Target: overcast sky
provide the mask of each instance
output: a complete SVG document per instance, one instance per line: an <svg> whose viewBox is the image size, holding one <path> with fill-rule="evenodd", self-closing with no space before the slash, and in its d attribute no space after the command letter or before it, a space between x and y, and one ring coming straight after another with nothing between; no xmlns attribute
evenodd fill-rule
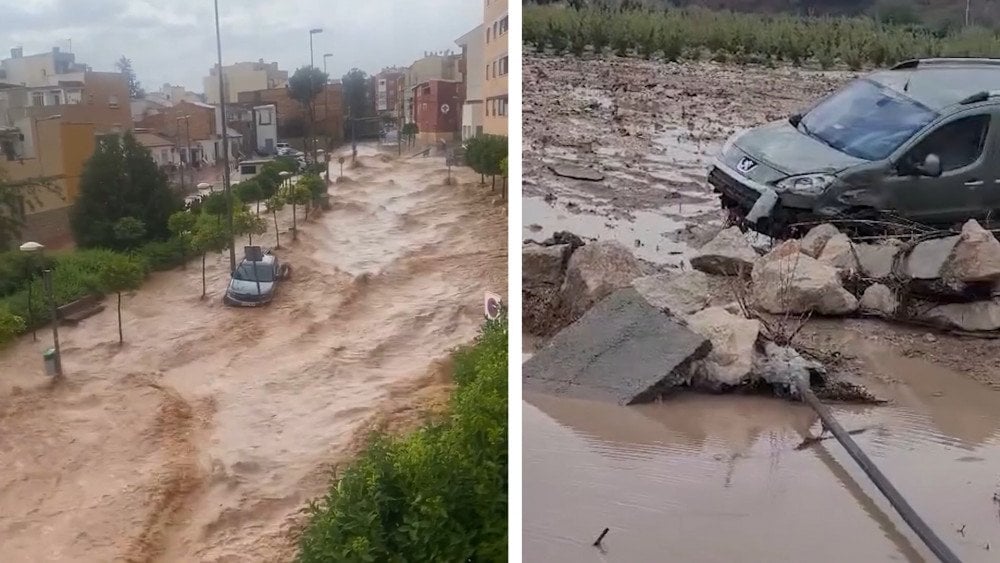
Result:
<svg viewBox="0 0 1000 563"><path fill-rule="evenodd" d="M327 62L330 75L338 78L354 67L372 73L391 65L407 66L426 51L459 50L454 41L483 21L483 2L474 0L219 0L224 65L242 61L278 61L280 69L290 71L309 64L309 29L319 27L325 31L313 38L316 66L322 69L324 52L334 54ZM71 40L76 59L98 71L113 71L115 62L122 54L132 59L140 82L149 91L158 90L163 83L180 84L196 92L203 92L203 78L217 61L213 4L208 0L0 0L0 58L9 58L10 47L23 46L26 55L50 50L54 45L67 50Z"/></svg>

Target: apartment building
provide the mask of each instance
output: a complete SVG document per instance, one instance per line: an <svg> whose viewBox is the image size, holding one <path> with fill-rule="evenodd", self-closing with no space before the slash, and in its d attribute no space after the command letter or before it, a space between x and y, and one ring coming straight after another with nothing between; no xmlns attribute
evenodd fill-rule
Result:
<svg viewBox="0 0 1000 563"><path fill-rule="evenodd" d="M508 37L509 25L507 0L484 0L484 36L485 78L483 90L484 102L484 133L506 136L508 131L507 119L509 58L508 57Z"/></svg>
<svg viewBox="0 0 1000 563"><path fill-rule="evenodd" d="M414 90L417 86L432 80L462 81L461 66L462 54L456 54L449 51L439 53L428 52L406 69L403 92L403 108L404 118L407 123L415 122L416 118L414 102L415 95Z"/></svg>
<svg viewBox="0 0 1000 563"><path fill-rule="evenodd" d="M482 134L484 129L484 103L483 96L485 77L484 67L485 63L485 42L483 38L484 25L480 25L455 41L462 48L463 71L463 78L465 93L465 99L462 107L461 126L461 137L463 141Z"/></svg>
<svg viewBox="0 0 1000 563"><path fill-rule="evenodd" d="M226 92L225 99L227 103L238 103L240 93L280 88L287 84L289 76L287 71L280 70L276 62L266 63L261 59L257 62L241 62L222 67L223 81ZM209 104L219 104L221 100L219 93L219 67L217 63L204 79L205 99Z"/></svg>
<svg viewBox="0 0 1000 563"><path fill-rule="evenodd" d="M461 81L431 80L418 85L414 89L414 119L419 129L418 138L423 142L452 141L458 136L461 129L461 114L460 109L464 100L464 87Z"/></svg>
<svg viewBox="0 0 1000 563"><path fill-rule="evenodd" d="M241 107L249 110L255 106L272 105L276 108L276 122L278 139L304 138L307 127L307 113L302 104L292 98L286 87L241 92L238 101ZM316 135L329 138L333 144L342 142L345 110L343 96L343 86L338 82L327 84L322 92L318 94L315 100Z"/></svg>
<svg viewBox="0 0 1000 563"><path fill-rule="evenodd" d="M384 116L398 117L400 110L399 102L400 82L405 80L406 73L405 69L393 68L385 68L372 78L374 86L374 95L372 101L372 105L377 115Z"/></svg>

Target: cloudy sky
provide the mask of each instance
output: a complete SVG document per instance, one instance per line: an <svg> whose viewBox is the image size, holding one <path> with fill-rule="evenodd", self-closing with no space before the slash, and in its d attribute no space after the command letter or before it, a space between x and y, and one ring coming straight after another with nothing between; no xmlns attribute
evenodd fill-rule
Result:
<svg viewBox="0 0 1000 563"><path fill-rule="evenodd" d="M322 55L329 52L328 71L335 78L356 67L371 73L392 65L407 66L426 51L459 50L453 41L480 24L484 13L482 0L219 0L224 65L240 61L278 61L280 69L290 71L309 64L309 28L323 28L324 32L314 37L315 66L322 68ZM71 44L77 60L99 71L114 71L114 63L122 54L132 59L143 88L156 91L165 82L182 85L196 92L203 92L203 78L217 59L215 37L213 3L209 0L0 0L0 58L7 58L12 47L23 46L26 55L50 50L54 45L66 50Z"/></svg>

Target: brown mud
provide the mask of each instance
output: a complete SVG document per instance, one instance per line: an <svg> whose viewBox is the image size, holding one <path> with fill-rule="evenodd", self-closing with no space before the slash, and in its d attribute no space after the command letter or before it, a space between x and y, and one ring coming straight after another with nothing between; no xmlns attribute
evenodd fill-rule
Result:
<svg viewBox="0 0 1000 563"><path fill-rule="evenodd" d="M934 559L834 439L813 440L822 432L817 417L808 407L773 397L682 395L658 404L626 408L531 394L524 405L524 561L930 561ZM708 63L667 64L631 59L582 59L527 54L524 63L524 239L544 240L557 230L568 230L586 238L622 242L642 259L663 269L689 266L687 256L716 233L726 219L705 179L710 161L731 133L794 113L851 78L853 74L784 68L738 67ZM811 320L800 333L794 345L827 365L843 381L860 383L886 405L831 405L838 419L963 561L995 561L1000 544L1000 470L1000 340L963 337L869 319ZM589 166L606 176L601 182L556 177L549 165ZM525 337L524 358L546 343L543 339ZM605 528L610 528L599 549L591 545Z"/></svg>
<svg viewBox="0 0 1000 563"><path fill-rule="evenodd" d="M66 381L53 386L43 373L40 352L49 342L49 332L40 331L37 344L27 335L0 353L0 559L6 562L71 561L285 561L292 560L306 502L324 493L332 468L358 452L373 426L406 429L445 402L449 387L448 351L472 339L480 326L483 290L506 294L506 215L469 170L453 170L462 184L446 187L444 159L395 160L365 147L358 151L365 165L346 173L353 180L330 187L333 209L304 221L299 209L299 240L292 242L290 209L282 213L280 258L295 269L270 306L258 309L229 308L220 303L228 272L228 256L209 256L208 297L201 301L200 260L178 270L154 274L139 291L125 297L123 307L125 344L119 348L114 307L75 326L60 329ZM273 246L273 231L259 240Z"/></svg>

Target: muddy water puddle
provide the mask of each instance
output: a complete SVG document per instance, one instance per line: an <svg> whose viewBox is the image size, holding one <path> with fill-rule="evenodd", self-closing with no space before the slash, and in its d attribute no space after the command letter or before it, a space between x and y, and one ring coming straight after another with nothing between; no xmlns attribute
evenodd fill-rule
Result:
<svg viewBox="0 0 1000 563"><path fill-rule="evenodd" d="M628 408L531 394L524 405L524 561L935 561L834 438L799 449L804 439L822 431L816 415L805 406L766 397L691 395L680 395L663 403ZM881 407L834 406L835 415L846 429L863 431L854 437L928 523L964 561L996 561L1000 547L1000 506L993 497L1000 488L1000 394L962 375L920 360L904 358L868 345L864 355L869 368L891 374L892 383L872 382L873 390L893 402ZM605 527L610 528L601 551L591 545Z"/></svg>

